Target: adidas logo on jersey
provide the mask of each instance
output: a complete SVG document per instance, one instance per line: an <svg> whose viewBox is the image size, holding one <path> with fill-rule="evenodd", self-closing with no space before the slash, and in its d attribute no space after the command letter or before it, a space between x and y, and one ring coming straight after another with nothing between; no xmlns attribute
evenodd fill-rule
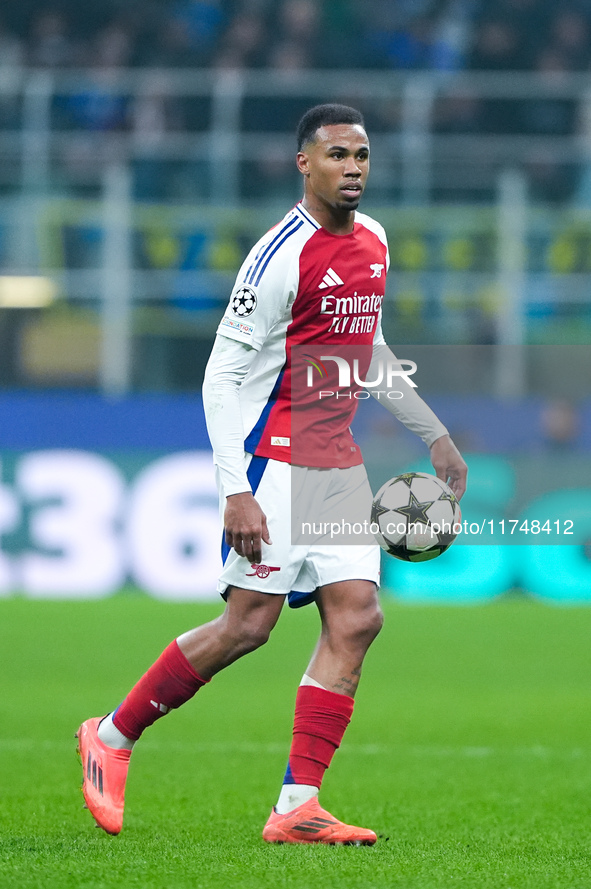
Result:
<svg viewBox="0 0 591 889"><path fill-rule="evenodd" d="M332 268L329 268L325 274L322 281L319 285L319 289L324 289L328 287L343 285L345 283Z"/></svg>

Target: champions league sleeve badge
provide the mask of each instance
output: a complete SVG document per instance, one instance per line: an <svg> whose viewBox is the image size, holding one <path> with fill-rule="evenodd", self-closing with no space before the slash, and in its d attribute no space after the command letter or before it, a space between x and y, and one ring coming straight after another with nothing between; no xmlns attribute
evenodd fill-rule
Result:
<svg viewBox="0 0 591 889"><path fill-rule="evenodd" d="M246 285L242 285L232 296L230 302L230 307L232 311L237 317L242 318L248 317L255 311L257 304L257 299L255 291L250 287Z"/></svg>

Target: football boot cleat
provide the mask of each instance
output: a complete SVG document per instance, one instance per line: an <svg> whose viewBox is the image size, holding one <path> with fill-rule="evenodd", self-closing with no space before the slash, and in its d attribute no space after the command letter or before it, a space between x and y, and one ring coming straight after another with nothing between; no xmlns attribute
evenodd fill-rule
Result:
<svg viewBox="0 0 591 889"><path fill-rule="evenodd" d="M108 747L99 739L97 731L102 718L91 718L81 724L76 734L78 741L78 752L82 761L83 773L83 781L82 788L85 801L98 826L110 834L117 834L122 830L125 788L131 750Z"/></svg>
<svg viewBox="0 0 591 889"><path fill-rule="evenodd" d="M373 845L377 839L376 834L371 830L348 825L336 819L319 805L317 796L286 814L280 815L273 809L262 834L264 840L271 843L320 843L334 845Z"/></svg>

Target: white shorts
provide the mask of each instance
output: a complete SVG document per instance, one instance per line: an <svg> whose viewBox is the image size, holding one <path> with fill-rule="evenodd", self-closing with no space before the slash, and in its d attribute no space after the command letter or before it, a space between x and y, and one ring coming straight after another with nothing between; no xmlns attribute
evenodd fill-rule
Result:
<svg viewBox="0 0 591 889"><path fill-rule="evenodd" d="M248 475L254 495L266 516L272 545L263 544L262 563L256 565L223 544L224 567L218 581L218 591L223 597L229 586L288 596L292 608L312 602L317 588L327 584L354 579L369 580L379 586L380 570L380 546L376 543L368 543L367 535L347 538L364 542L330 543L335 503L341 508L347 493L352 494L356 504L362 503L368 514L372 496L364 466L357 466L345 469L321 469L294 467L287 463L257 456L245 455L248 467ZM299 517L301 508L305 518L314 518L316 528L326 532L313 534L310 543L292 543L292 481L294 510ZM310 501L310 493L317 492L315 507ZM221 496L220 504L223 517L225 499Z"/></svg>

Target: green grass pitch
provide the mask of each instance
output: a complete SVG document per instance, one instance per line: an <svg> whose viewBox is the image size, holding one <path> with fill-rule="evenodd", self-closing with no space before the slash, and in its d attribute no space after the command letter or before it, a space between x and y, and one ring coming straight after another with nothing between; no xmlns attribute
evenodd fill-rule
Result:
<svg viewBox="0 0 591 889"><path fill-rule="evenodd" d="M352 724L326 778L320 799L336 816L373 828L382 836L374 848L266 846L259 835L279 789L288 751L295 689L315 640L317 617L314 607L284 614L268 645L216 677L195 699L148 730L132 756L124 832L115 839L98 830L83 807L73 733L81 720L114 707L129 687L175 635L220 613L220 605L164 604L133 593L95 602L34 602L15 597L0 602L0 887L167 889L241 887L450 889L458 886L476 889L590 889L591 881L591 608L560 609L513 597L479 607L411 607L385 602L386 626L367 659Z"/></svg>

